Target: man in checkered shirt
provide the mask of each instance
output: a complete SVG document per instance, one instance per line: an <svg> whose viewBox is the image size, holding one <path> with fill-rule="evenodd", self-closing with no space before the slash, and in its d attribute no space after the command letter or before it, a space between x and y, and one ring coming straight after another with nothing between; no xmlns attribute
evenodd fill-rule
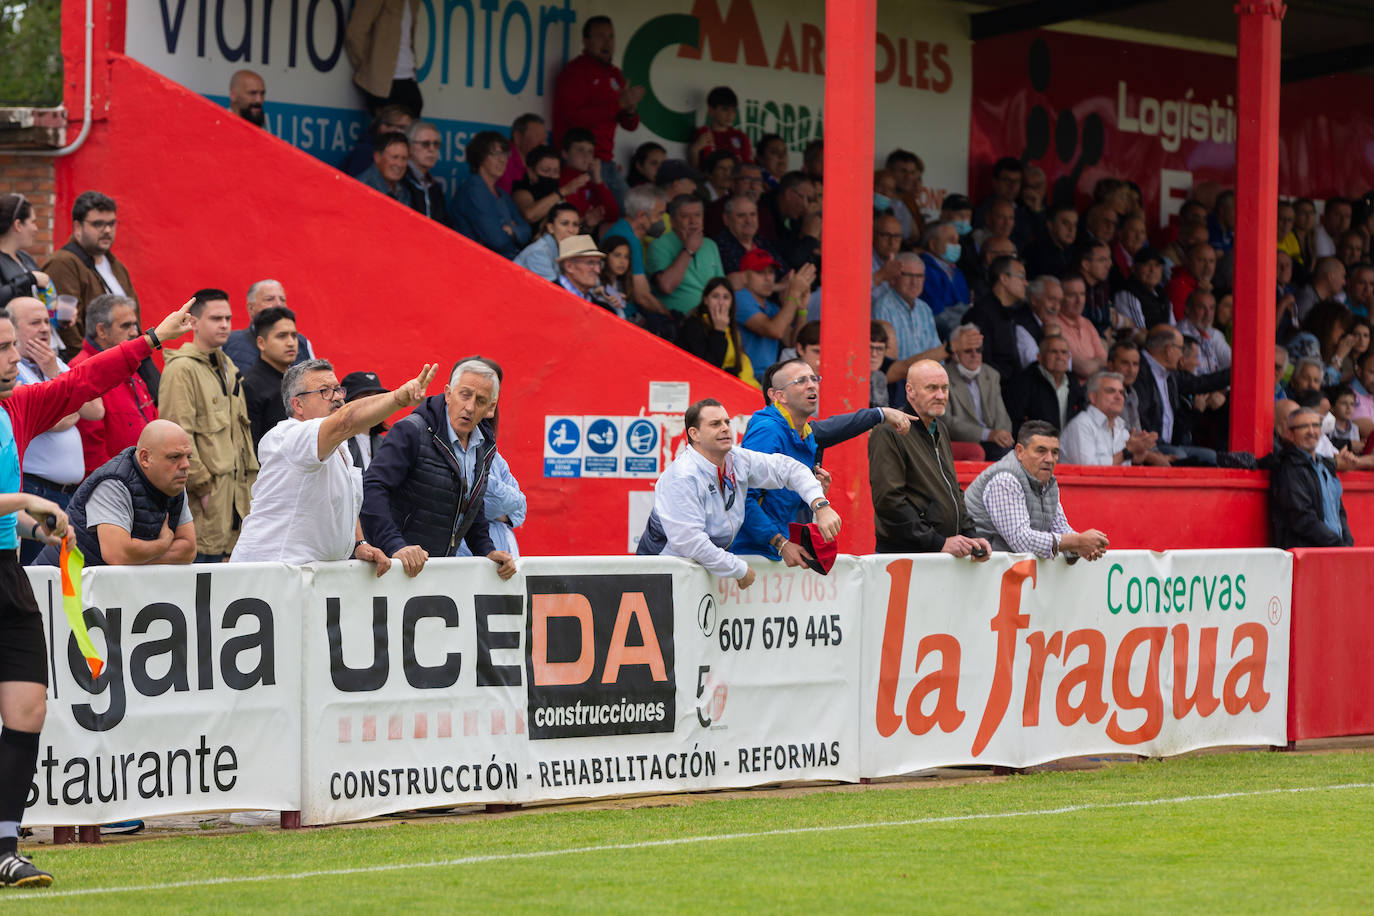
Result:
<svg viewBox="0 0 1374 916"><path fill-rule="evenodd" d="M994 550L1024 553L1047 559L1063 553L1072 561L1079 557L1094 561L1105 554L1109 541L1105 534L1095 529L1078 532L1069 525L1059 500L1058 485L1053 473L1059 457L1059 431L1052 425L1043 421L1032 420L1022 424L1014 450L984 470L965 491L965 503L978 535L987 539Z"/></svg>

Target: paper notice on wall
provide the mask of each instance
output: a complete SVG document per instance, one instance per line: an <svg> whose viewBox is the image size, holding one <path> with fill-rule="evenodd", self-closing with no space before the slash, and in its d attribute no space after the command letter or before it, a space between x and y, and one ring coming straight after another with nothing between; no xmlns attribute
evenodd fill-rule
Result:
<svg viewBox="0 0 1374 916"><path fill-rule="evenodd" d="M686 382L651 381L649 391L649 413L683 413L690 404L690 385Z"/></svg>

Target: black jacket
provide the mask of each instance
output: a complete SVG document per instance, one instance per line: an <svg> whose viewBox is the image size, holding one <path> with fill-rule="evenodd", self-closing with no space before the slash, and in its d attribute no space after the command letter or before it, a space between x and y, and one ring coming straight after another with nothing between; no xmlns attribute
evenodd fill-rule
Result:
<svg viewBox="0 0 1374 916"><path fill-rule="evenodd" d="M1014 316L1015 307L1005 307L993 294L977 299L966 315L965 320L978 326L984 336L983 347L984 362L997 370L1005 385L1008 379L1014 377L1021 368L1016 335L1017 323Z"/></svg>
<svg viewBox="0 0 1374 916"><path fill-rule="evenodd" d="M391 556L406 545L420 545L433 557L451 556L460 538L466 542L474 556L484 556L494 550L483 505L488 476L496 451L496 433L489 419L478 424L484 438L477 451L474 480L465 481L458 460L449 449L447 414L443 395L434 395L390 429L364 475L364 493L361 520L367 540Z"/></svg>
<svg viewBox="0 0 1374 916"><path fill-rule="evenodd" d="M1175 416L1172 441L1167 444L1188 445L1191 426L1187 418L1181 425L1178 418L1187 410L1184 399L1194 395L1224 389L1230 384L1230 371L1226 370L1203 375L1194 375L1176 370L1168 372L1167 385ZM1162 429L1163 407L1151 368L1142 353L1140 371L1133 386L1138 397L1141 426L1146 431L1160 433Z"/></svg>
<svg viewBox="0 0 1374 916"><path fill-rule="evenodd" d="M252 438L255 450L265 433L287 417L282 395L282 383L284 376L264 360L260 359L243 372L246 405L250 421Z"/></svg>
<svg viewBox="0 0 1374 916"><path fill-rule="evenodd" d="M1321 486L1316 468L1306 453L1291 443L1285 443L1283 448L1274 454L1270 479L1270 514L1274 546L1281 548L1354 546L1343 503L1340 512L1342 531L1339 536L1323 522ZM1329 459L1317 458L1333 473L1336 467Z"/></svg>
<svg viewBox="0 0 1374 916"><path fill-rule="evenodd" d="M1066 415L1061 421L1056 391L1040 370L1040 365L1037 361L1012 377L1011 383L1003 385L1004 401L1012 423L1012 435L1017 436L1022 423L1031 420L1040 420L1050 423L1062 432L1063 426L1087 406L1084 387L1071 372L1067 373L1068 391Z"/></svg>

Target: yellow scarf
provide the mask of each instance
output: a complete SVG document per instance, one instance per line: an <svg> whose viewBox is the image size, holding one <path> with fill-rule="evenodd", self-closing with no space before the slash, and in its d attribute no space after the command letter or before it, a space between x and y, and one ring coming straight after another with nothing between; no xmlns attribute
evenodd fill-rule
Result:
<svg viewBox="0 0 1374 916"><path fill-rule="evenodd" d="M789 412L781 403L774 401L773 406L787 421L790 427L795 431L796 429L795 423ZM803 424L800 434L803 439L810 437L812 433L809 421Z"/></svg>

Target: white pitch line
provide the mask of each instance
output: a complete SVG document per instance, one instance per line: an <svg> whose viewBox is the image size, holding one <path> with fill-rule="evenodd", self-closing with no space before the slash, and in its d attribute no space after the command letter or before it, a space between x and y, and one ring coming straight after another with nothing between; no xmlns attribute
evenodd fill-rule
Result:
<svg viewBox="0 0 1374 916"><path fill-rule="evenodd" d="M153 884L65 890L0 891L0 903L167 890L225 885L285 881L409 870L458 867L476 864L539 859L566 855L659 848L704 843L835 832L1054 815L1135 807L1143 807L1277 795L1357 789L1374 789L1374 783L1349 783L1330 785L1272 789L1066 806L1025 811L1009 811L928 817L913 819L778 829L762 831L682 837L626 843L473 856L426 862L399 863L361 867L211 878Z"/></svg>

